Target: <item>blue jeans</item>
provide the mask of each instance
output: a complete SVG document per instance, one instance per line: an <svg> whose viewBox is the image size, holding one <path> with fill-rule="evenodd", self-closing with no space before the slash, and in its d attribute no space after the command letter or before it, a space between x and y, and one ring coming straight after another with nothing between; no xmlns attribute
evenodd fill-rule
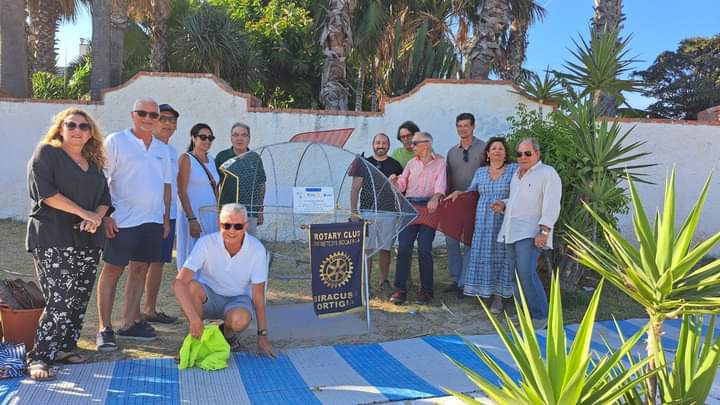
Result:
<svg viewBox="0 0 720 405"><path fill-rule="evenodd" d="M526 301L533 319L547 319L548 315L548 300L544 288L537 272L537 264L541 251L534 244L534 238L526 238L507 245L507 258L510 268L515 270L523 289L524 295ZM519 300L519 292L516 285L515 293Z"/></svg>
<svg viewBox="0 0 720 405"><path fill-rule="evenodd" d="M448 261L448 270L453 280L457 283L458 287L463 287L464 285L465 274L468 264L470 256L470 247L448 236L445 236Z"/></svg>
<svg viewBox="0 0 720 405"><path fill-rule="evenodd" d="M436 231L432 228L425 225L414 224L408 226L402 230L398 236L398 251L396 262L395 287L399 289L407 289L406 282L410 272L413 246L416 239L418 243L418 256L420 275L421 289L426 292L432 293L434 280L433 277L433 268L432 245Z"/></svg>

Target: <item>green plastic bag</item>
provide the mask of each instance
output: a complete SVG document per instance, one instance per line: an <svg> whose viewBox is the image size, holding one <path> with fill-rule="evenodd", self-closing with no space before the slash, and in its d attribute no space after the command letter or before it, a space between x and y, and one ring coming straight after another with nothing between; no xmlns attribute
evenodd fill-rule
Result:
<svg viewBox="0 0 720 405"><path fill-rule="evenodd" d="M230 355L230 346L217 325L210 325L205 327L201 338L197 339L188 334L184 341L180 351L180 361L179 368L184 369L196 366L204 370L209 371L220 370L228 367L228 362Z"/></svg>

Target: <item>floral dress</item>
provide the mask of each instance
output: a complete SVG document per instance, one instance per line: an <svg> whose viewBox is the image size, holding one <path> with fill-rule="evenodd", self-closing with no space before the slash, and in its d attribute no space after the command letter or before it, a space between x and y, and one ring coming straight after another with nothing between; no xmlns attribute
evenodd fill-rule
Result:
<svg viewBox="0 0 720 405"><path fill-rule="evenodd" d="M465 276L464 294L474 296L489 297L493 295L501 296L506 298L512 296L513 290L513 274L506 259L506 245L497 241L497 236L502 224L504 215L495 213L490 209L490 205L497 200L508 199L511 180L518 166L514 163L506 165L505 169L497 180L493 180L489 174L489 166L484 166L477 169L467 191L477 191L479 195L476 210L475 224L471 247L470 257Z"/></svg>

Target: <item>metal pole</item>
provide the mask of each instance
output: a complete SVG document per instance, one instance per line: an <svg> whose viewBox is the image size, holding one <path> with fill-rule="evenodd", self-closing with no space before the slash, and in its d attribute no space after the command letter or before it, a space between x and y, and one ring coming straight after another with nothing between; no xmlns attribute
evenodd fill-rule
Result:
<svg viewBox="0 0 720 405"><path fill-rule="evenodd" d="M366 310L367 326L369 332L371 329L371 320L369 300L369 283L368 270L367 272L368 266L368 258L364 248L362 253L364 264L363 268L363 272L365 283L365 302Z"/></svg>

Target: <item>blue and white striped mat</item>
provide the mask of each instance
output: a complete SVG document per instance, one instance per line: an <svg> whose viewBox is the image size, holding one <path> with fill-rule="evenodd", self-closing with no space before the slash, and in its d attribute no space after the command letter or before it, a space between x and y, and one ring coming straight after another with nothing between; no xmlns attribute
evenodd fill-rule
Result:
<svg viewBox="0 0 720 405"><path fill-rule="evenodd" d="M445 357L452 357L492 380L492 373L457 336L431 336L405 340L374 344L342 345L286 350L275 360L244 353L233 354L228 369L212 372L195 369L179 371L173 359L125 360L63 367L58 379L51 382L34 382L28 379L13 379L0 382L0 404L146 404L361 404L423 399L447 396L444 387L463 392L477 392L477 387ZM518 378L509 356L496 335L468 336L468 339L489 352L504 369ZM611 320L596 323L593 350L604 351L603 337L614 347L620 343ZM665 323L667 333L663 340L670 353L676 347L680 324L677 320ZM627 337L637 330L647 321L640 319L618 322ZM720 399L720 390L717 379L712 392L713 399ZM567 326L568 337L573 338L577 325ZM537 335L544 341L543 332Z"/></svg>

